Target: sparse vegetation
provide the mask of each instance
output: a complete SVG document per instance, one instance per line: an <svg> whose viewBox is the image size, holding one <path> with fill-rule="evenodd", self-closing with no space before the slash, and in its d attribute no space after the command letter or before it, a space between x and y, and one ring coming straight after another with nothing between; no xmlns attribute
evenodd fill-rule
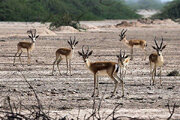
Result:
<svg viewBox="0 0 180 120"><path fill-rule="evenodd" d="M71 26L79 30L80 29L82 28L80 28L79 19L73 20L72 16L68 13L65 13L62 17L60 16L57 17L51 22L50 27L51 29L55 27L56 28L60 27L61 26ZM82 16L78 17L79 18Z"/></svg>
<svg viewBox="0 0 180 120"><path fill-rule="evenodd" d="M179 72L176 70L174 70L170 72L167 76L180 76Z"/></svg>

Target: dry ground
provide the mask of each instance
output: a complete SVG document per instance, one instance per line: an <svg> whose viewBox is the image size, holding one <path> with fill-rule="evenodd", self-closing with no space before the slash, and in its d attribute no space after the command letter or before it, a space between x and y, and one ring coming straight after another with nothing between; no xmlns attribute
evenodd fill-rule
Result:
<svg viewBox="0 0 180 120"><path fill-rule="evenodd" d="M81 45L89 45L93 52L93 56L89 57L91 61L117 61L116 55L119 54L119 50L122 49L129 53L130 49L126 48L119 40L119 34L122 28L102 28L98 29L91 29L86 32L70 33L65 33L57 32L56 36L40 36L37 41L35 50L32 53L32 65L27 67L26 62L27 58L25 52L23 55L23 63L26 64L22 67L17 59L17 66L12 66L14 55L17 49L16 45L19 41L28 40L28 38L19 36L17 37L7 37L3 36L0 40L0 90L1 102L6 96L10 96L13 101L22 100L22 104L29 105L35 104L36 100L27 84L23 79L19 70L24 74L29 82L33 85L43 104L46 107L50 105L52 106L51 110L58 113L62 116L66 116L73 117L77 116L79 107L81 110L81 117L88 113L92 107L93 101L91 97L93 90L93 75L86 67L83 62L82 58L78 55L77 51L81 50ZM121 104L117 115L135 118L153 119L164 119L168 117L169 113L167 107L168 100L172 103L176 102L177 106L173 119L180 119L180 76L172 77L166 75L173 70L180 70L180 42L179 37L180 29L180 25L177 24L173 25L169 24L166 25L147 25L139 27L128 27L127 38L130 39L145 39L148 45L147 49L149 54L154 51L151 46L154 45L153 37L157 35L159 42L162 35L164 38L164 44L168 44L166 48L163 52L165 62L162 74L163 86L159 86L159 78L156 76L155 86L150 86L149 83L150 80L148 58L144 61L142 60L143 56L143 52L138 49L134 49L134 60L130 62L125 80L125 97L121 98L121 93L120 85L116 97L108 99L104 99L109 96L113 90L114 84L108 77L100 77L100 98L104 93L104 98L102 102L102 111L111 112L114 107L118 104ZM51 75L52 69L52 64L55 58L55 51L61 47L69 47L67 41L70 36L75 36L79 42L75 50L75 55L72 61L72 69L73 76L66 76L66 66L64 60L60 66L63 76L59 76L56 66L55 67L56 71L54 76ZM104 21L102 22L82 22L83 24L90 25L91 23L95 26L103 25L106 23L111 25L119 22L116 21ZM14 26L15 30L12 32L27 30L32 26L30 24L27 28L23 23L16 23ZM0 23L0 33L3 34L3 31L11 31L11 28L3 27L10 25L7 23ZM37 27L33 25L33 29ZM99 98L96 98L98 103ZM2 101L0 106L3 106Z"/></svg>

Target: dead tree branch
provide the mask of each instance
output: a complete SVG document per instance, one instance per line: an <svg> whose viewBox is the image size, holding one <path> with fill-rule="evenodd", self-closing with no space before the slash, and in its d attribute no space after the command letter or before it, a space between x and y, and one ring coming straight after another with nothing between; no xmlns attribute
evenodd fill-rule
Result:
<svg viewBox="0 0 180 120"><path fill-rule="evenodd" d="M176 105L176 103L174 103L172 110L171 112L171 110L169 100L167 105L170 115L167 119L168 120L170 120L172 117L175 111Z"/></svg>

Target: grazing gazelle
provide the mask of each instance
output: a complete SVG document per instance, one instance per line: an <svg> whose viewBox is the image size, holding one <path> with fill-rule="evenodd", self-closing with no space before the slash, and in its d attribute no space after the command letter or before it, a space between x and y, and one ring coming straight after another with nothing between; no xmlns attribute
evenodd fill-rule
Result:
<svg viewBox="0 0 180 120"><path fill-rule="evenodd" d="M71 48L59 48L56 52L56 58L54 62L53 63L52 76L54 71L54 66L57 61L57 67L59 71L60 76L61 74L59 67L60 62L65 58L66 59L67 69L67 75L68 73L68 69L70 72L70 76L71 74L71 60L73 56L75 47L78 43L78 41L76 41L76 37L75 36L73 41L71 38L71 36L69 42L68 40L68 44L69 44ZM69 59L69 63L68 61Z"/></svg>
<svg viewBox="0 0 180 120"><path fill-rule="evenodd" d="M162 66L164 62L163 55L162 56L162 51L166 46L165 44L163 47L163 37L160 45L159 47L156 41L156 37L155 36L154 41L156 45L156 47L154 46L152 46L154 50L155 48L156 52L157 53L153 53L149 56L150 68L150 73L152 76L153 86L155 81L156 70L159 66L160 68L160 85L162 85L161 74L162 70ZM152 70L152 66L154 65L153 72ZM150 86L151 84L151 78L150 80Z"/></svg>
<svg viewBox="0 0 180 120"><path fill-rule="evenodd" d="M39 36L40 35L36 35L36 29L33 29L26 32L32 34L27 36L29 36L29 38L33 41L31 42L19 42L17 45L17 53L15 55L13 65L15 65L15 60L18 53L19 53L19 59L21 64L22 64L21 59L21 55L24 50L27 50L28 61L28 65L30 65L30 58L31 60L30 56L30 52L35 48L35 44L36 40Z"/></svg>
<svg viewBox="0 0 180 120"><path fill-rule="evenodd" d="M130 57L129 56L125 54L125 50L123 56L121 51L120 49L120 53L121 54L117 55L118 61L118 63L120 67L120 77L121 79L125 78L127 66L128 66L130 59Z"/></svg>
<svg viewBox="0 0 180 120"><path fill-rule="evenodd" d="M92 96L92 97L95 96L96 90L97 88L97 94L96 96L100 95L99 94L98 83L99 85L97 77L100 75L106 75L110 77L114 82L115 85L114 90L112 94L112 96L114 96L116 92L117 87L119 83L120 82L121 82L122 88L122 96L124 96L124 85L123 80L118 77L117 74L119 70L119 66L118 63L114 62L104 62L106 61L98 62L90 62L89 57L90 56L91 56L93 51L89 51L89 46L86 52L84 52L84 45L82 48L82 52L79 52L78 50L79 55L82 56L83 59L87 67L94 75L94 90Z"/></svg>
<svg viewBox="0 0 180 120"><path fill-rule="evenodd" d="M134 47L141 48L144 50L144 56L145 56L144 60L145 60L147 55L146 54L146 50L147 44L145 40L127 40L126 38L126 34L124 34L128 31L123 29L121 32L120 36L119 34L120 38L120 41L123 41L123 43L131 48L131 60L133 60L133 49Z"/></svg>

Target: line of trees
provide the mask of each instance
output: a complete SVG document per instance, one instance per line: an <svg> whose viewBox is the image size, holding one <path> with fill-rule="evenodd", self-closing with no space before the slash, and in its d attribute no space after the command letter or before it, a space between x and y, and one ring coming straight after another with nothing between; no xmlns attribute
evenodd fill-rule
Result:
<svg viewBox="0 0 180 120"><path fill-rule="evenodd" d="M113 19L133 19L141 17L137 14L126 5L120 1L112 0L0 0L0 21L42 21L40 22L53 21L54 19L58 19L67 13L71 15L73 19L83 14L83 16L79 19L84 20L92 20Z"/></svg>

